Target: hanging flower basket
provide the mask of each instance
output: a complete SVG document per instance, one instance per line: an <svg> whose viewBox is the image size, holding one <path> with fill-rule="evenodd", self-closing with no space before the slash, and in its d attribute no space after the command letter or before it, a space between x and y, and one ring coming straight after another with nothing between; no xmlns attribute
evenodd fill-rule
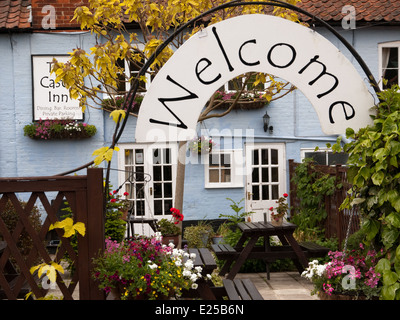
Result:
<svg viewBox="0 0 400 320"><path fill-rule="evenodd" d="M250 110L263 108L265 106L270 102L257 92L250 91L246 91L241 93L240 97L233 107L233 109ZM238 92L232 92L216 91L215 96L214 94L215 104L217 109L227 109L233 104L236 99Z"/></svg>
<svg viewBox="0 0 400 320"><path fill-rule="evenodd" d="M24 135L37 140L44 140L67 139L82 139L89 138L96 134L97 130L95 126L73 120L40 120L24 127Z"/></svg>
<svg viewBox="0 0 400 320"><path fill-rule="evenodd" d="M199 137L195 138L189 142L188 146L192 153L196 154L209 153L211 152L213 147L215 144L211 138L204 136Z"/></svg>
<svg viewBox="0 0 400 320"><path fill-rule="evenodd" d="M264 106L268 104L267 101L242 101L240 100L236 102L236 103L233 107L233 109L248 110L262 109ZM231 106L234 101L234 100L230 101L225 101L218 106L217 109L227 109Z"/></svg>
<svg viewBox="0 0 400 320"><path fill-rule="evenodd" d="M101 105L103 109L104 110L110 112L121 109L122 110L127 111L127 110L124 106L125 100L125 96L117 96L113 98L106 98L102 100ZM138 113L142 102L144 97L143 95L137 94L132 102L132 108L131 113L136 114Z"/></svg>

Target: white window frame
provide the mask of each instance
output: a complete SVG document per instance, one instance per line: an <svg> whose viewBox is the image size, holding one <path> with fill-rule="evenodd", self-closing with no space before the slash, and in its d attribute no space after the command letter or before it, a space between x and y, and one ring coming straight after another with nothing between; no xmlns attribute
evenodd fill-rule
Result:
<svg viewBox="0 0 400 320"><path fill-rule="evenodd" d="M383 88L383 81L382 83L383 75L383 48L398 48L398 82L400 85L400 40L396 41L380 43L378 45L378 62L379 80L379 85L382 90Z"/></svg>
<svg viewBox="0 0 400 320"><path fill-rule="evenodd" d="M301 160L305 159L305 153L310 152L321 152L325 153L325 165L328 165L328 154L331 153L332 155L333 151L331 148L320 148L317 150L314 149L316 148L301 148L300 150ZM343 163L342 165L344 165Z"/></svg>
<svg viewBox="0 0 400 320"><path fill-rule="evenodd" d="M229 154L231 163L230 169L231 171L231 177L230 182L210 182L210 177L209 172L210 168L209 163L209 153L203 156L204 162L205 184L205 188L240 188L244 187L244 164L243 149L220 149L218 150L213 150L210 154L219 154L217 155L225 154Z"/></svg>

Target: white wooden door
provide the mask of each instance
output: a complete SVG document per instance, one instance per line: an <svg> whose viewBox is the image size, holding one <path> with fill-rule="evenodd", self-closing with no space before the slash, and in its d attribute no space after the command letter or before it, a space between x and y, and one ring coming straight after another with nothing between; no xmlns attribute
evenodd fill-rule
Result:
<svg viewBox="0 0 400 320"><path fill-rule="evenodd" d="M253 211L252 217L252 221L264 221L264 214L268 222L270 219L269 208L277 206L276 201L283 193L287 192L286 187L286 167L285 144L281 143L273 143L269 144L263 143L254 143L250 144L246 144L246 211Z"/></svg>
<svg viewBox="0 0 400 320"><path fill-rule="evenodd" d="M119 154L119 184L123 186L120 191L122 195L125 191L129 193L129 198L133 203L133 208L132 215L136 217L153 218L161 219L165 218L169 219L171 215L170 208L173 207L174 199L176 175L177 144L121 144ZM135 233L144 233L139 231L144 230L146 234L152 233L147 225L142 226L135 226Z"/></svg>

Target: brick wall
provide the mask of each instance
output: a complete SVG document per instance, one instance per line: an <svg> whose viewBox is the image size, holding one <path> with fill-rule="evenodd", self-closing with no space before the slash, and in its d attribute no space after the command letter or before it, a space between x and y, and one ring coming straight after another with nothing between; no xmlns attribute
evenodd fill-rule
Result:
<svg viewBox="0 0 400 320"><path fill-rule="evenodd" d="M71 22L75 10L78 6L87 5L88 0L32 0L32 14L33 18L32 25L33 29L51 29L55 30L60 29L70 29L81 28L75 21Z"/></svg>

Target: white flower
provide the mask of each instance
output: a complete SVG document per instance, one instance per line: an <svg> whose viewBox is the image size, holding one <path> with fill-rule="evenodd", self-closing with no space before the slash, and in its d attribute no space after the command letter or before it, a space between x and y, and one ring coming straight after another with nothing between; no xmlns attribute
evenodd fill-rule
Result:
<svg viewBox="0 0 400 320"><path fill-rule="evenodd" d="M192 282L195 282L198 278L197 274L193 274L195 273L191 274L190 279Z"/></svg>
<svg viewBox="0 0 400 320"><path fill-rule="evenodd" d="M187 269L191 270L193 267L193 261L189 259L189 260L186 261L184 265Z"/></svg>
<svg viewBox="0 0 400 320"><path fill-rule="evenodd" d="M182 266L182 260L178 259L175 261L175 265L179 267Z"/></svg>
<svg viewBox="0 0 400 320"><path fill-rule="evenodd" d="M184 270L182 273L183 276L186 277L190 277L191 276L191 272L188 270Z"/></svg>
<svg viewBox="0 0 400 320"><path fill-rule="evenodd" d="M212 278L211 274L207 274L206 276L210 281Z"/></svg>
<svg viewBox="0 0 400 320"><path fill-rule="evenodd" d="M193 283L191 287L193 289L197 289L198 288L198 284L197 283Z"/></svg>
<svg viewBox="0 0 400 320"><path fill-rule="evenodd" d="M201 271L202 273L202 267L198 266L194 268L196 269L195 270L200 273Z"/></svg>
<svg viewBox="0 0 400 320"><path fill-rule="evenodd" d="M190 256L191 259L195 259L196 258L196 254L195 253L191 253Z"/></svg>
<svg viewBox="0 0 400 320"><path fill-rule="evenodd" d="M161 232L156 232L155 234L155 238L157 241L161 241L162 240L162 236Z"/></svg>

